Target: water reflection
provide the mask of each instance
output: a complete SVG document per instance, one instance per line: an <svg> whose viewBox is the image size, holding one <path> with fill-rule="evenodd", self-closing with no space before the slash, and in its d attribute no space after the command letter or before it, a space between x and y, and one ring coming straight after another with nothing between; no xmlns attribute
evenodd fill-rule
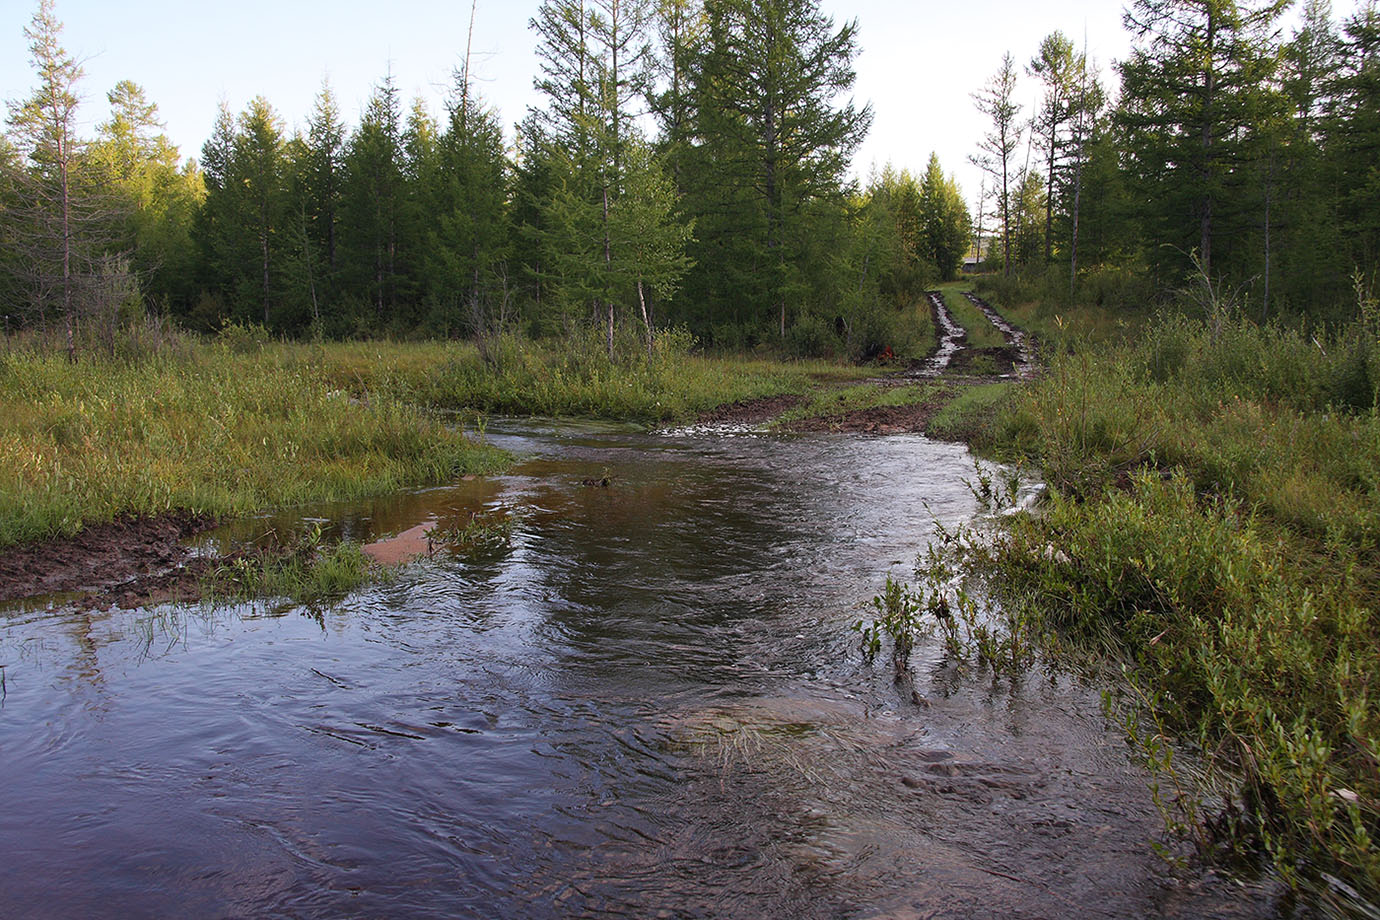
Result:
<svg viewBox="0 0 1380 920"><path fill-rule="evenodd" d="M973 514L963 450L913 437L657 435L614 426L491 425L489 438L525 457L510 475L310 513L336 532L366 542L486 515L505 515L513 529L499 552L444 547L316 620L254 604L215 614L192 610L102 614L93 622L64 611L14 613L0 629L8 692L0 718L7 782L0 790L0 916L215 915L508 917L1012 916L1268 915L1265 898L1207 880L1170 880L1145 843L1158 827L1140 779L1101 724L1093 692L1030 678L1018 687L946 676L937 647L918 651L936 681L920 680L921 706L859 660L847 625L889 572L906 573L937 518L952 523ZM248 521L211 539L300 527L301 515Z"/></svg>

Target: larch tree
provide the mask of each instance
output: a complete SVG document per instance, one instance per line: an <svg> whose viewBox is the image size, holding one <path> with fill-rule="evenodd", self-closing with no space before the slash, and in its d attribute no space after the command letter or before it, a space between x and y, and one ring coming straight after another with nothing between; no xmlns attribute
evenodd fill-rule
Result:
<svg viewBox="0 0 1380 920"><path fill-rule="evenodd" d="M395 314L398 301L399 215L403 191L402 162L402 136L403 118L397 88L390 72L376 88L367 105L360 124L348 143L344 156L344 176L342 186L342 226L350 264L349 282L356 291L364 291L373 309L372 323L379 329Z"/></svg>
<svg viewBox="0 0 1380 920"><path fill-rule="evenodd" d="M940 279L946 281L955 279L969 246L972 233L972 223L968 210L956 181L953 177L944 175L937 155L932 152L920 189L920 225L921 253L933 264Z"/></svg>
<svg viewBox="0 0 1380 920"><path fill-rule="evenodd" d="M990 118L990 128L979 143L979 152L971 161L993 179L993 194L997 200L997 215L1001 225L1004 275L1010 276L1012 260L1013 161L1021 141L1024 125L1020 118L1021 106L1014 99L1017 78L1013 56L1008 52L1003 57L1000 68L987 85L973 97L979 112Z"/></svg>
<svg viewBox="0 0 1380 920"><path fill-rule="evenodd" d="M1079 99L1078 90L1082 66L1074 52L1072 42L1059 30L1042 39L1038 54L1027 67L1028 73L1038 78L1044 86L1044 94L1033 119L1031 130L1040 141L1041 153L1045 161L1045 199L1051 206L1047 208L1044 236L1044 258L1048 263L1053 256L1055 182L1057 172L1068 154L1071 142L1070 129Z"/></svg>
<svg viewBox="0 0 1380 920"><path fill-rule="evenodd" d="M466 90L464 72L456 74L457 82L449 107L447 130L437 140L436 167L431 178L433 199L428 248L428 280L431 287L430 299L447 327L452 317L469 327L482 348L507 327L511 295L506 270L512 243L508 197L510 181L501 125L473 88Z"/></svg>
<svg viewBox="0 0 1380 920"><path fill-rule="evenodd" d="M649 108L655 114L660 130L658 145L667 162L678 192L684 194L684 183L681 176L687 149L692 142L694 114L692 72L698 58L704 34L704 14L702 0L656 0L653 18L659 49L653 60L653 81L649 88Z"/></svg>
<svg viewBox="0 0 1380 920"><path fill-rule="evenodd" d="M732 244L753 274L766 280L759 290L774 318L779 337L785 339L789 302L809 297L809 287L803 281L810 242L806 217L827 202L840 214L844 204L842 186L844 170L871 123L871 108L836 100L853 89L857 36L856 20L838 26L820 10L818 0L710 0L706 4L706 32L701 59L694 72L697 113L696 197L705 245L721 250Z"/></svg>
<svg viewBox="0 0 1380 920"><path fill-rule="evenodd" d="M1380 12L1374 3L1367 3L1346 21L1340 49L1340 66L1334 86L1335 97L1326 124L1328 174L1338 192L1335 207L1340 228L1345 235L1345 256L1351 264L1346 267L1374 279L1380 272L1380 207L1380 138Z"/></svg>
<svg viewBox="0 0 1380 920"><path fill-rule="evenodd" d="M193 162L181 163L179 152L166 135L155 104L148 100L142 87L125 79L106 95L111 108L110 118L98 127L98 137L88 151L92 169L113 205L114 249L129 254L143 288L156 297L184 302L190 298L192 225L205 193L201 172Z"/></svg>
<svg viewBox="0 0 1380 920"><path fill-rule="evenodd" d="M78 313L81 306L81 279L91 274L96 259L89 233L93 226L92 204L81 188L78 174L84 145L78 134L78 85L84 69L61 45L62 24L56 17L53 0L42 0L24 34L29 41L31 62L38 76L38 85L27 99L10 105L9 123L20 153L30 166L20 172L20 203L16 237L32 302L41 324L46 324L49 307L60 309L68 357L75 360Z"/></svg>
<svg viewBox="0 0 1380 920"><path fill-rule="evenodd" d="M1210 276L1214 270L1215 242L1226 237L1224 229L1238 229L1249 189L1238 188L1242 164L1258 124L1260 94L1271 90L1278 58L1274 26L1289 0L1263 0L1253 3L1230 0L1135 0L1123 15L1134 42L1130 56L1119 65L1122 78L1122 116L1131 164L1155 243L1195 252L1203 272Z"/></svg>
<svg viewBox="0 0 1380 920"><path fill-rule="evenodd" d="M339 261L339 210L343 178L346 129L342 122L337 101L329 83L323 81L307 123L306 156L301 169L301 177L304 188L308 238L316 253L323 290L327 294L334 292Z"/></svg>
<svg viewBox="0 0 1380 920"><path fill-rule="evenodd" d="M240 117L233 147L233 177L241 186L242 215L253 237L257 259L256 297L262 309L262 322L266 328L270 325L274 294L275 272L284 217L284 142L281 121L266 99L261 96L253 99Z"/></svg>

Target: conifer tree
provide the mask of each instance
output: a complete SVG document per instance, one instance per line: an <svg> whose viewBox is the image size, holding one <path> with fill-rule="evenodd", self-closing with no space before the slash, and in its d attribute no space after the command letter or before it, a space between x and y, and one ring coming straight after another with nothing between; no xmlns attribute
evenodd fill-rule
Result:
<svg viewBox="0 0 1380 920"><path fill-rule="evenodd" d="M163 132L156 105L148 100L141 86L125 79L107 94L112 116L98 127L99 137L89 150L90 164L114 209L113 250L129 253L144 289L153 295L185 302L190 298L189 280L192 274L191 228L205 191L200 171L192 161L181 165L178 150Z"/></svg>
<svg viewBox="0 0 1380 920"><path fill-rule="evenodd" d="M200 322L210 325L231 315L247 320L255 317L266 326L272 326L287 238L285 231L291 218L288 191L290 176L280 118L263 96L256 97L236 119L222 103L213 132L203 147L202 165L207 197L193 229L206 269L208 293L230 298L229 310L217 316L199 315Z"/></svg>
<svg viewBox="0 0 1380 920"><path fill-rule="evenodd" d="M1048 203L1044 233L1044 257L1047 262L1053 258L1054 208L1056 174L1067 155L1071 139L1069 130L1079 101L1079 78L1084 65L1074 53L1072 42L1059 30L1042 39L1038 55L1029 64L1027 70L1044 84L1044 94L1030 129L1039 140L1046 170L1045 199Z"/></svg>
<svg viewBox="0 0 1380 920"><path fill-rule="evenodd" d="M870 108L835 101L853 88L857 30L856 21L837 27L814 0L707 0L703 52L693 74L697 114L694 176L687 180L700 242L698 262L718 277L707 278L702 293L720 304L745 302L752 311L753 326L767 319L785 339L789 303L810 298L808 253L819 235L807 231L806 215L830 206L835 219L843 214L843 171L871 122Z"/></svg>
<svg viewBox="0 0 1380 920"><path fill-rule="evenodd" d="M920 252L934 267L939 278L946 282L955 278L968 248L972 232L971 218L957 183L953 177L944 175L937 155L932 153L920 188Z"/></svg>
<svg viewBox="0 0 1380 920"><path fill-rule="evenodd" d="M372 324L378 329L396 317L399 294L399 222L403 193L402 113L397 89L390 71L372 93L360 124L350 139L344 157L341 209L343 240L348 250L346 283L352 291L363 295L372 308Z"/></svg>
<svg viewBox="0 0 1380 920"><path fill-rule="evenodd" d="M1014 159L1025 126L1020 118L1021 106L1014 101L1016 75L1012 54L1004 54L1000 68L985 88L974 95L974 101L979 111L991 120L991 127L979 144L980 154L971 160L993 179L993 194L997 204L996 212L1001 225L1004 275L1010 276L1012 261L1012 210L1015 173Z"/></svg>
<svg viewBox="0 0 1380 920"><path fill-rule="evenodd" d="M1337 218L1345 243L1346 268L1373 278L1380 273L1380 202L1380 156L1380 13L1374 3L1367 3L1346 21L1340 49L1340 66L1334 88L1336 98L1326 124L1328 174L1339 193L1336 200Z"/></svg>
<svg viewBox="0 0 1380 920"><path fill-rule="evenodd" d="M502 131L497 118L473 89L464 90L464 73L460 73L451 102L446 132L438 138L429 225L427 274L433 308L439 310L443 325L465 324L481 341L503 331L507 324L511 293L505 271L512 243L508 205L509 176Z"/></svg>
<svg viewBox="0 0 1380 920"><path fill-rule="evenodd" d="M333 300L337 285L340 208L340 199L342 194L346 129L342 122L334 92L328 82L323 81L307 123L306 149L301 172L305 197L306 219L310 243L317 254L318 272L324 298Z"/></svg>
<svg viewBox="0 0 1380 920"><path fill-rule="evenodd" d="M42 0L25 32L39 83L27 99L10 105L9 122L20 152L30 167L19 172L19 204L14 236L31 304L43 325L51 309L61 317L68 356L75 359L78 315L81 310L83 279L94 275L99 249L92 239L99 219L93 200L83 187L80 173L85 145L78 134L78 83L84 74L81 66L61 45L62 24L56 17L53 0Z"/></svg>
<svg viewBox="0 0 1380 920"><path fill-rule="evenodd" d="M1277 59L1273 27L1288 0L1135 0L1123 16L1135 42L1130 57L1119 65L1123 83L1120 116L1125 127L1132 170L1146 214L1144 228L1152 233L1151 253L1195 252L1205 274L1212 275L1217 259L1215 244L1230 237L1225 231L1240 230L1252 189L1239 183L1260 116L1262 93L1270 91Z"/></svg>

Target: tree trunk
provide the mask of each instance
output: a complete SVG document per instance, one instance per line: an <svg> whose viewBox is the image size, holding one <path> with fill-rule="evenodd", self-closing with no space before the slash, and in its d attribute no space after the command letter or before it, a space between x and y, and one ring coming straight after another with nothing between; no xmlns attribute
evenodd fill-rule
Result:
<svg viewBox="0 0 1380 920"><path fill-rule="evenodd" d="M67 353L69 362L75 362L76 357L74 325L75 325L71 264L72 235L71 222L71 207L67 147L65 141L60 140L59 153L60 188L62 212L62 234L63 288L65 329Z"/></svg>
<svg viewBox="0 0 1380 920"><path fill-rule="evenodd" d="M602 207L604 238L603 237L605 263L606 267L611 266L611 242L609 232L609 201L608 182L604 181L602 191ZM607 302L607 326L606 333L608 357L611 363L614 358L614 304L611 298Z"/></svg>
<svg viewBox="0 0 1380 920"><path fill-rule="evenodd" d="M262 272L263 319L265 329L269 323L270 279L269 236L266 227L260 232Z"/></svg>
<svg viewBox="0 0 1380 920"><path fill-rule="evenodd" d="M1206 43L1206 61L1205 65L1201 139L1203 161L1202 159L1201 177L1203 184L1200 217L1200 257L1204 275L1211 278L1213 198L1212 184L1213 178L1212 154L1213 140L1213 109L1216 86L1215 57L1217 49L1215 43L1218 23L1216 10L1209 3Z"/></svg>
<svg viewBox="0 0 1380 920"><path fill-rule="evenodd" d="M1053 215L1054 211L1053 192L1055 165L1057 127L1051 127L1048 157L1047 179L1046 216L1045 241L1045 260L1048 265L1052 260Z"/></svg>
<svg viewBox="0 0 1380 920"><path fill-rule="evenodd" d="M647 351L649 366L653 359L654 334L651 320L647 306L642 278L639 276L636 284L640 308L646 332L646 339Z"/></svg>

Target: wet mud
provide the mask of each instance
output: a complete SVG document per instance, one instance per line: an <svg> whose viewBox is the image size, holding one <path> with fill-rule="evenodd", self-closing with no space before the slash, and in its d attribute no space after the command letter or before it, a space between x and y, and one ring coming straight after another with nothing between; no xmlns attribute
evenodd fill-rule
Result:
<svg viewBox="0 0 1380 920"><path fill-rule="evenodd" d="M782 395L741 401L719 407L700 414L696 422L701 425L729 424L738 425L752 425L765 423L804 402L806 397L796 395Z"/></svg>
<svg viewBox="0 0 1380 920"><path fill-rule="evenodd" d="M196 585L209 563L196 557L187 540L215 526L214 518L180 513L155 516L124 515L111 522L86 525L77 535L15 546L0 551L0 602L56 594L73 596L69 602L89 606L133 605L171 600L194 600L198 596Z"/></svg>
<svg viewBox="0 0 1380 920"><path fill-rule="evenodd" d="M797 420L782 426L780 430L799 433L808 432L829 432L883 435L923 433L930 420L946 403L953 394L945 392L930 401L904 406L883 406L857 410L838 415L815 417Z"/></svg>

